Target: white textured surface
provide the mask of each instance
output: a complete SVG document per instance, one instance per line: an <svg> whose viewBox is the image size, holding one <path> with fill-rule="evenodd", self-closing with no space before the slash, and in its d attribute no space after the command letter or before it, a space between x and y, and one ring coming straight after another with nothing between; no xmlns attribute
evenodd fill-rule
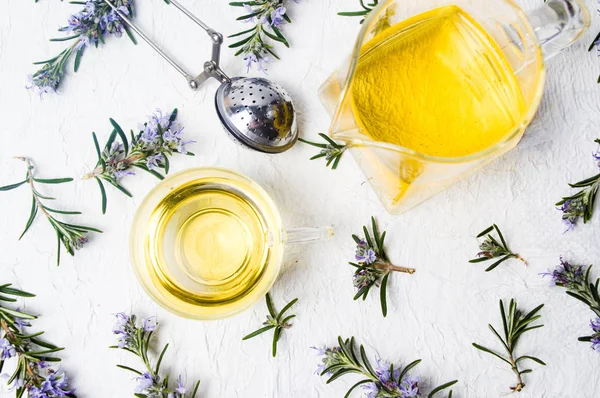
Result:
<svg viewBox="0 0 600 398"><path fill-rule="evenodd" d="M317 362L310 345L334 344L337 334L353 335L381 357L403 364L420 357L424 360L417 370L426 386L457 378L456 397L495 397L507 392L514 381L512 373L498 361L471 348L471 341L497 345L486 325L498 322L497 299L514 297L527 309L544 302L544 328L525 337L521 348L549 363L526 377L525 397L597 397L600 393L600 356L575 338L587 333L591 312L537 275L555 264L562 253L572 260L599 264L593 276L600 276L600 218L565 235L554 202L569 191L566 184L593 174L592 140L599 136L598 59L585 50L599 26L597 21L582 41L550 62L545 98L525 140L516 150L426 203L398 217L387 216L350 156L333 172L308 159L314 149L300 144L281 156L270 156L246 151L233 144L222 131L211 101L217 83L212 82L195 94L186 87L184 80L143 43L135 47L126 39L109 39L105 47L87 50L78 75L69 72L59 95L40 100L23 88L25 75L34 71L30 62L54 55L63 45L46 41L77 7L57 0L5 0L0 3L0 109L2 125L0 155L0 185L16 181L24 172L23 164L10 158L16 154L33 157L43 177L80 176L96 162L90 133L95 130L102 142L110 132L108 116L132 128L155 108L178 107L188 135L197 140L195 158L173 157L173 171L199 165L217 165L241 171L262 184L278 203L288 226L334 225L336 238L291 255L272 293L278 305L299 296L295 326L281 339L278 358L270 358L268 336L242 342L241 337L259 325L265 314L264 302L232 319L206 323L180 319L159 308L143 293L131 271L126 246L129 226L137 205L156 180L143 173L124 182L134 195L133 200L108 187L108 215L101 216L99 191L94 181L79 181L53 190L63 206L83 210L81 221L105 230L73 258L64 256L61 267L55 268L55 239L45 220L39 218L22 241L16 242L28 215L29 195L26 188L0 194L0 278L39 295L26 303L29 310L42 315L35 327L46 330L48 339L65 347L63 367L70 373L81 397L129 397L135 384L128 373L115 368L116 363L136 364L131 357L111 350L113 313L125 310L144 316L156 315L161 323L160 343L171 342L165 361L172 372L202 379L202 397L341 397L355 379L349 376L328 386L313 373ZM295 23L285 28L293 49L278 49L283 60L272 65L268 76L289 89L300 112L302 134L307 138L327 129L329 120L316 95L317 89L347 53L359 28L358 20L335 16L336 11L357 7L355 0L308 0L290 8ZM393 275L389 288L389 318L381 317L377 294L362 303L353 302L352 269L346 264L354 252L351 237L374 214L388 233L389 252L395 263L417 267L415 276ZM208 55L208 39L174 9L167 8L160 0L138 0L138 20L188 65L198 70ZM493 221L500 224L514 248L530 261L529 268L512 261L490 274L466 262L477 250L476 233ZM244 27L233 19L239 14L222 0L187 1L192 11L228 35ZM232 75L244 73L241 60L224 50L224 69ZM542 3L529 0L526 9ZM14 393L0 392L0 397L12 397Z"/></svg>

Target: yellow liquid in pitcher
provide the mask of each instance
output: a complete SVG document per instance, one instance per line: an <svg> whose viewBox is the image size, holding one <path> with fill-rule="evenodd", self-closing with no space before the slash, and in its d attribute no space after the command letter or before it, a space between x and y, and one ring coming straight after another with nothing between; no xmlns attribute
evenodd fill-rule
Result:
<svg viewBox="0 0 600 398"><path fill-rule="evenodd" d="M147 253L152 284L165 296L177 298L180 313L185 313L188 306L214 307L214 314L220 314L220 306L244 307L254 300L250 294L261 280L272 277L267 274L277 270L267 266L272 250L269 245L269 235L265 220L255 205L240 192L248 188L232 186L230 180L226 183L221 179L204 178L179 187L171 192L161 201L153 212L147 225ZM208 308L204 313L204 318L211 312Z"/></svg>
<svg viewBox="0 0 600 398"><path fill-rule="evenodd" d="M388 29L377 35L363 46L356 70L351 91L353 111L362 132L374 140L386 142L408 148L427 155L445 157L458 157L478 152L496 144L513 132L526 109L522 94L508 62L491 37L463 10L455 6L444 6L413 17Z"/></svg>

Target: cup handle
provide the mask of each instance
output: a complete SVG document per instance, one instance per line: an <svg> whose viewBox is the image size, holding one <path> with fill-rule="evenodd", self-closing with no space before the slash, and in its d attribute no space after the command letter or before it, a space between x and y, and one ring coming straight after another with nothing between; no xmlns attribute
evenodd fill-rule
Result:
<svg viewBox="0 0 600 398"><path fill-rule="evenodd" d="M590 25L590 15L588 10L582 0L549 0L542 6L528 13L529 20L534 30L539 45L541 46L544 58L548 60L576 41Z"/></svg>
<svg viewBox="0 0 600 398"><path fill-rule="evenodd" d="M285 231L285 244L300 243L305 243L312 242L329 239L334 235L334 231L331 227L325 226L326 227L307 228L303 228L289 229Z"/></svg>

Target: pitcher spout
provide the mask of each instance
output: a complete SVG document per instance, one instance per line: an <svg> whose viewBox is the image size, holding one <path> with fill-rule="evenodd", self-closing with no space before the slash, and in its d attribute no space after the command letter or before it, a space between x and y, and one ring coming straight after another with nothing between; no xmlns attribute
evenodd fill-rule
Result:
<svg viewBox="0 0 600 398"><path fill-rule="evenodd" d="M582 0L550 0L540 7L527 14L533 28L538 42L542 49L543 55L546 60L551 58L575 42L586 30L590 25L590 15L588 10Z"/></svg>

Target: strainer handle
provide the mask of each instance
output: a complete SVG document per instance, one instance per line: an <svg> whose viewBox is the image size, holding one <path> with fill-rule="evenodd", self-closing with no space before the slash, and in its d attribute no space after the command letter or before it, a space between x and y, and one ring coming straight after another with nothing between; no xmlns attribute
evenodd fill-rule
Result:
<svg viewBox="0 0 600 398"><path fill-rule="evenodd" d="M212 77L222 82L227 82L231 79L219 68L220 56L220 49L223 42L223 36L208 26L175 0L165 0L166 4L171 4L177 8L207 32L213 44L211 60L204 63L204 71L199 75L194 77L184 69L181 65L165 52L142 30L125 14L109 0L104 0L122 20L160 55L181 74L185 77L191 89L196 90L203 82Z"/></svg>
<svg viewBox="0 0 600 398"><path fill-rule="evenodd" d="M330 238L335 234L332 228L328 226L324 227L310 228L303 228L289 229L285 231L285 244L305 243L318 241L325 240Z"/></svg>

